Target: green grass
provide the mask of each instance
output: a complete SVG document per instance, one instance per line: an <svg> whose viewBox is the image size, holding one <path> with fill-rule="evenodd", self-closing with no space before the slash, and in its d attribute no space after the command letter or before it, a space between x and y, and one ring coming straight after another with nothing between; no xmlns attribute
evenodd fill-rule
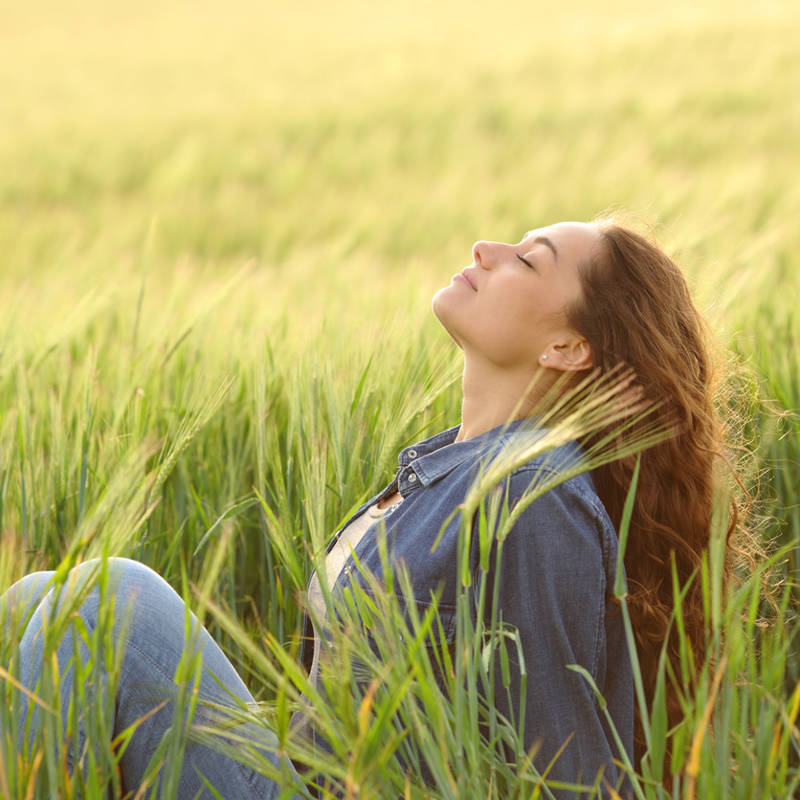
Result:
<svg viewBox="0 0 800 800"><path fill-rule="evenodd" d="M3 9L0 30L0 518L0 588L31 570L107 553L140 557L176 586L212 583L219 606L209 624L276 724L303 679L290 664L301 618L299 600L315 556L350 510L389 479L399 446L458 421L458 356L428 310L431 295L468 261L475 238L512 239L534 226L564 219L586 219L616 205L660 224L656 234L685 269L698 301L743 374L729 403L745 417L737 438L755 454L743 464L748 485L760 484L760 534L785 549L780 558L782 614L766 629L760 622L758 576L748 579L731 599L713 598L713 558L707 583L715 630L707 654L723 679L714 690L710 673L674 737L675 797L790 797L797 782L798 663L795 630L800 519L800 203L799 10L792 3L680 2L660 10L618 0L601 6L578 0L552 7L509 1L490 14L474 4L258 3L85 3L79 10L44 0ZM528 797L534 783L523 766L509 768L458 726L463 718L447 705L427 730L412 697L435 691L424 663L408 664L397 646L397 670L385 680L400 693L409 737L437 766L436 798L458 795L454 764L469 764L472 796ZM329 775L362 783L370 796L393 797L406 791L402 772L370 751L394 723L389 713L362 735L356 679L317 713L343 737ZM14 745L5 739L0 754L11 797L24 797L27 784L12 767ZM65 776L45 761L36 776L34 795L44 797ZM647 763L644 796L667 797ZM713 732L700 738L707 703L713 711ZM387 648L398 633L384 625ZM4 640L4 665L14 645Z"/></svg>

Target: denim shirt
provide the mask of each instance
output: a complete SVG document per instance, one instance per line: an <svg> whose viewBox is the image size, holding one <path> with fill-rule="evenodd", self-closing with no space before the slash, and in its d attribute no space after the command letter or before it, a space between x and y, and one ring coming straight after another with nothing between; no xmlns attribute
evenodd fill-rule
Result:
<svg viewBox="0 0 800 800"><path fill-rule="evenodd" d="M590 472L583 472L550 489L524 510L503 542L499 569L492 559L490 580L496 581L502 622L518 629L527 675L525 708L502 708L506 697L520 697L520 673L512 662L510 694L498 683L494 701L499 711L516 719L524 712L525 746L540 745L533 763L543 771L564 742L568 742L547 775L551 779L592 784L599 768L612 786L617 785L618 771L613 762L621 757L594 692L585 679L566 665L579 664L589 672L607 703L607 709L629 757L633 751L633 680L619 607L610 598L616 571L617 537L611 521L595 491ZM460 516L451 514L464 500L480 471L500 450L537 432L531 420L520 420L456 443L457 426L401 450L394 480L355 512L343 528L374 503L399 491L403 499L363 536L354 553L361 569L380 577L387 552L391 564L403 563L409 573L415 600L423 611L437 594L439 619L448 638L455 634ZM522 464L501 482L511 508L533 483L551 478L560 470L580 462L581 450L570 442ZM478 523L474 521L469 564L476 579L479 571ZM352 555L340 575L334 593L358 578ZM432 551L438 533L441 539Z"/></svg>

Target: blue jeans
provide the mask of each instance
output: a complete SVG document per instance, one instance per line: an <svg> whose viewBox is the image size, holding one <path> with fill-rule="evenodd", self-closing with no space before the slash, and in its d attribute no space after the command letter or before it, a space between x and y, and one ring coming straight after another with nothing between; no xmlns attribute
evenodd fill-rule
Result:
<svg viewBox="0 0 800 800"><path fill-rule="evenodd" d="M110 594L114 597L113 649L125 648L114 702L113 736L141 720L119 762L124 790L136 793L155 750L173 721L173 698L178 688L172 678L184 653L187 617L184 601L157 573L139 562L116 557L107 561ZM177 798L213 797L200 775L223 797L234 799L293 797L292 787L301 792L300 782L289 760L277 752L277 737L265 726L251 722L237 725L234 732L270 761L277 774L270 779L214 748L190 738L184 751ZM8 636L8 619L30 617L20 635L17 673L22 683L35 692L42 669L43 635L54 605L69 602L69 593L99 570L99 561L83 563L73 570L59 596L52 587L52 572L31 573L15 583L0 602ZM202 669L198 685L199 701L193 722L204 721L205 700L232 709L253 702L253 698L225 655L193 615L189 616L195 651L200 653ZM56 652L62 679L61 714L65 726L72 681L69 674L76 636L63 635ZM77 610L88 631L94 631L100 608L100 589L95 585ZM25 732L19 729L17 742L24 753ZM84 750L86 733L79 729L80 753ZM81 641L81 659L86 659L87 649ZM155 782L153 796L162 796ZM73 768L70 752L66 762ZM25 695L19 694L24 709Z"/></svg>

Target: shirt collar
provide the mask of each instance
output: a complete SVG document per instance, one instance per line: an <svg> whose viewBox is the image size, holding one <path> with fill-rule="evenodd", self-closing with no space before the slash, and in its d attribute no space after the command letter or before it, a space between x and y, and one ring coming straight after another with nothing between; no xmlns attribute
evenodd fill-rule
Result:
<svg viewBox="0 0 800 800"><path fill-rule="evenodd" d="M398 456L400 471L412 464L420 485L427 486L441 478L466 461L474 461L485 455L491 450L506 442L514 433L532 430L538 426L532 418L524 418L499 426L472 438L457 442L455 440L460 426L456 426L403 449Z"/></svg>

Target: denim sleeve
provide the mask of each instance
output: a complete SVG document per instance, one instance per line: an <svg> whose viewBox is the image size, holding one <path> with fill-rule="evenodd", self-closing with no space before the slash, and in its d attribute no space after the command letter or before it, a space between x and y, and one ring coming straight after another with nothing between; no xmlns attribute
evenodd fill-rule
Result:
<svg viewBox="0 0 800 800"><path fill-rule="evenodd" d="M505 627L518 630L527 678L524 708L520 707L521 673L516 646L506 647L510 664L510 686L505 687L499 663L495 666L494 705L516 723L523 722L525 747L539 746L533 763L543 772L563 745L563 751L547 773L549 778L592 785L599 769L611 785L616 785L617 771L612 759L617 755L592 689L581 675L566 667L576 663L587 669L602 691L606 669L606 641L605 628L606 596L613 571L609 571L609 557L594 503L581 488L571 487L569 481L547 492L527 507L499 548L495 542L490 578L497 592L498 615ZM510 508L525 492L534 476L528 470L512 475L507 489ZM558 797L574 796L555 792Z"/></svg>

